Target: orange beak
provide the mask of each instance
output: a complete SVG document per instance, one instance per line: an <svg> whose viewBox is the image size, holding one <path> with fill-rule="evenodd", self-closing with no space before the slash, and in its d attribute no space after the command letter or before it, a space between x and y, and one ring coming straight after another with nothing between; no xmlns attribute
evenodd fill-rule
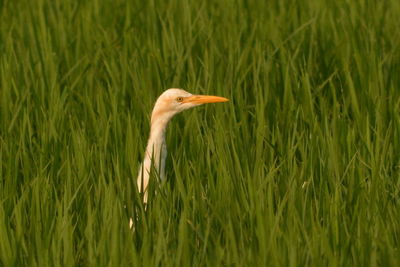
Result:
<svg viewBox="0 0 400 267"><path fill-rule="evenodd" d="M186 103L201 104L210 103L225 102L229 101L229 99L222 97L217 96L201 95L192 95L194 96L186 97L182 102L182 103Z"/></svg>

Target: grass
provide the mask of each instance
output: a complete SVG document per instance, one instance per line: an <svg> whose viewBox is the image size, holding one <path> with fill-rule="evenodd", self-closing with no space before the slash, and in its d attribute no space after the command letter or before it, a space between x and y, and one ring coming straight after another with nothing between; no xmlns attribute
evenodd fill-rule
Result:
<svg viewBox="0 0 400 267"><path fill-rule="evenodd" d="M0 0L0 266L400 266L400 40L399 23L400 4L397 0L379 1L247 1L243 0L201 1L110 1L91 0L84 1ZM135 181L149 131L149 114L158 95L169 87L184 88L191 92L220 95L232 99L229 103L209 105L180 114L170 123L167 135L169 154L167 165L168 182L161 187L153 186L148 209L144 210L135 186ZM138 218L134 232L128 228L128 220L132 215Z"/></svg>

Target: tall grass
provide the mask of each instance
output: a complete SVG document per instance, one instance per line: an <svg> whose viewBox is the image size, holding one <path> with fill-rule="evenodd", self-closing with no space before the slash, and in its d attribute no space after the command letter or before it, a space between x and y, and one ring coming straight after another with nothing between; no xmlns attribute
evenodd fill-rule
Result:
<svg viewBox="0 0 400 267"><path fill-rule="evenodd" d="M247 1L243 0L201 1L143 1L101 0L73 1L18 0L0 2L0 266L356 266L400 266L400 39L400 1ZM135 180L149 130L149 115L156 97L170 86L184 88L191 92L220 95L232 99L229 103L205 106L179 115L169 125L167 140L170 154L167 163L167 183L161 187L153 186L148 208L144 210L135 186ZM128 228L128 217L136 217L135 232Z"/></svg>

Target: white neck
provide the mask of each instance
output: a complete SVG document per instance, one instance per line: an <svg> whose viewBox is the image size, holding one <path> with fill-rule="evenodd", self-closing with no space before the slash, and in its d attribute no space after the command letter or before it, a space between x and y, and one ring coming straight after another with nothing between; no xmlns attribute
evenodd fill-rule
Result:
<svg viewBox="0 0 400 267"><path fill-rule="evenodd" d="M165 163L167 155L167 149L165 139L166 128L169 121L172 117L167 114L164 116L156 118L152 117L150 135L146 149L143 163L140 167L139 174L137 180L137 184L140 192L145 192L144 202L147 202L147 189L150 177L151 170L154 168L156 170L156 174L161 180L165 180Z"/></svg>

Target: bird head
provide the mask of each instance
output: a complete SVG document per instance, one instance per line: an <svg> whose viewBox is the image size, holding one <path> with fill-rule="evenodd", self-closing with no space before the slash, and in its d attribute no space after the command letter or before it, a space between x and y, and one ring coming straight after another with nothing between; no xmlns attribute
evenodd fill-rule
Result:
<svg viewBox="0 0 400 267"><path fill-rule="evenodd" d="M203 95L194 95L181 89L172 88L167 90L159 96L155 104L152 114L152 123L157 120L163 119L167 122L176 114L188 109L207 103L213 103L230 101L226 98L217 96Z"/></svg>

